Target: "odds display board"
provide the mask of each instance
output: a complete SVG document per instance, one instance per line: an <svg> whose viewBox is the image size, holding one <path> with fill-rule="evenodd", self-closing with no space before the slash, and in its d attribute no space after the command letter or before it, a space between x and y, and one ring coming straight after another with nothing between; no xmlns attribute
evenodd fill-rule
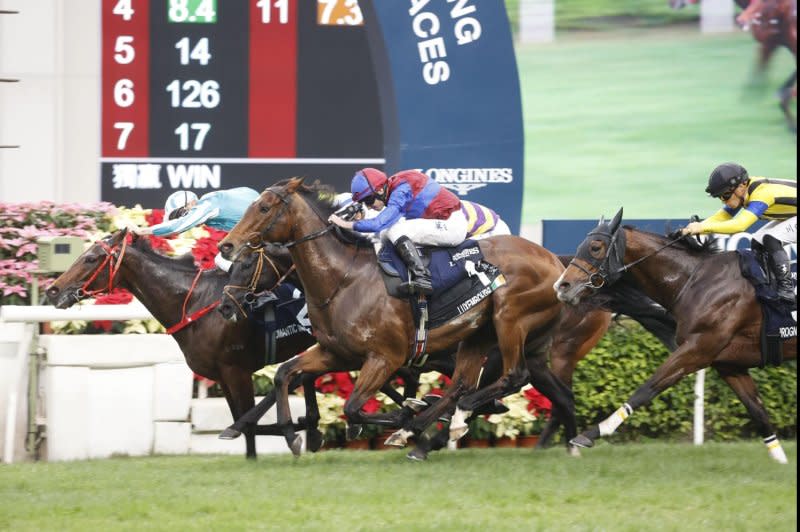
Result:
<svg viewBox="0 0 800 532"><path fill-rule="evenodd" d="M258 191L283 178L300 175L333 185L339 191L347 190L355 170L369 165L390 172L417 167L461 196L493 207L518 233L521 212L523 143L519 84L509 26L502 0L400 0L394 1L340 0L102 0L102 96L101 199L120 205L158 207L173 190L190 189L200 195L217 189L248 185Z"/></svg>

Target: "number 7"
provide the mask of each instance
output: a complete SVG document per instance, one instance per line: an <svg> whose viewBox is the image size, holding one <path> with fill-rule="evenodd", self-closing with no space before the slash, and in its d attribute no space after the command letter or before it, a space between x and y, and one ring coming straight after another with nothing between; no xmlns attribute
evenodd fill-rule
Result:
<svg viewBox="0 0 800 532"><path fill-rule="evenodd" d="M127 141L131 132L134 128L134 124L131 122L115 122L112 128L120 130L120 133L117 144L117 150L124 150L126 147Z"/></svg>

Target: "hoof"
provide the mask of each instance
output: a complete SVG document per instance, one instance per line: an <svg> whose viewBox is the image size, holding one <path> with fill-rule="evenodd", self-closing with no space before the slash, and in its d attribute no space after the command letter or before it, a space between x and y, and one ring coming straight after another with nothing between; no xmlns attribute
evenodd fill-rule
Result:
<svg viewBox="0 0 800 532"><path fill-rule="evenodd" d="M570 445L585 448L591 448L594 444L593 440L588 437L584 434L581 434L570 440Z"/></svg>
<svg viewBox="0 0 800 532"><path fill-rule="evenodd" d="M429 406L427 402L414 398L408 398L403 401L402 406L410 408L414 413L418 413Z"/></svg>
<svg viewBox="0 0 800 532"><path fill-rule="evenodd" d="M388 446L396 447L401 448L406 446L407 442L410 432L400 429L392 434L385 440L384 444Z"/></svg>
<svg viewBox="0 0 800 532"><path fill-rule="evenodd" d="M346 437L348 441L354 440L362 433L363 426L359 424L353 425L348 425L346 431Z"/></svg>
<svg viewBox="0 0 800 532"><path fill-rule="evenodd" d="M449 437L450 441L456 441L466 435L469 429L467 425L463 425L455 427L451 426L449 430Z"/></svg>
<svg viewBox="0 0 800 532"><path fill-rule="evenodd" d="M290 446L291 451L294 456L298 457L301 455L303 440L300 435L296 435Z"/></svg>
<svg viewBox="0 0 800 532"><path fill-rule="evenodd" d="M316 452L321 449L324 443L324 439L322 433L317 430L308 430L306 434L307 442L306 447L308 452Z"/></svg>
<svg viewBox="0 0 800 532"><path fill-rule="evenodd" d="M428 453L422 450L416 447L405 456L410 460L415 461L424 461L428 458Z"/></svg>
<svg viewBox="0 0 800 532"><path fill-rule="evenodd" d="M242 433L230 427L228 427L221 432L218 436L219 439L228 440L232 440L238 438Z"/></svg>
<svg viewBox="0 0 800 532"><path fill-rule="evenodd" d="M567 448L567 452L568 456L576 458L580 458L581 456L580 448L574 445L569 445Z"/></svg>

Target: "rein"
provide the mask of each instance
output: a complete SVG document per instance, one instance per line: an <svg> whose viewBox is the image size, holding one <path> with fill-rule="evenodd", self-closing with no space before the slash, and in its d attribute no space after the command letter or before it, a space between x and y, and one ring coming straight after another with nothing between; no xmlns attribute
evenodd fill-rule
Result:
<svg viewBox="0 0 800 532"><path fill-rule="evenodd" d="M179 331L211 311L219 305L221 301L217 300L193 313L191 316L186 317L186 309L190 298L195 288L198 281L204 270L198 270L198 271L185 298L182 309L182 314L181 321L174 325L166 329L166 333L171 335Z"/></svg>

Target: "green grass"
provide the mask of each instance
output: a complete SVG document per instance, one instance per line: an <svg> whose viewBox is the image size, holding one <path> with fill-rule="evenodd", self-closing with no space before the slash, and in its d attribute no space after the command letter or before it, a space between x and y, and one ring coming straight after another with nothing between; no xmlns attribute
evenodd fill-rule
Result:
<svg viewBox="0 0 800 532"><path fill-rule="evenodd" d="M526 530L612 530L795 531L797 523L796 442L783 443L791 464L783 467L771 461L760 441L702 445L654 443L617 445L603 444L584 452L581 459L568 458L562 448L536 453L528 449L482 449L438 453L424 463L407 462L402 452L330 451L294 459L289 456L266 456L251 464L239 457L153 457L66 463L20 464L0 467L0 529L13 530L429 530Z"/></svg>
<svg viewBox="0 0 800 532"><path fill-rule="evenodd" d="M754 175L796 179L796 136L789 132L773 94L793 68L792 54L780 49L761 83L752 80L757 43L745 32L708 36L701 35L695 26L675 29L631 29L591 34L561 33L554 43L517 46L517 60L521 79L526 150L523 224L530 224L543 219L598 218L601 214L612 215L623 205L626 218L687 218L692 214L709 215L720 206L703 193L707 177L715 165L730 159L740 162Z"/></svg>

